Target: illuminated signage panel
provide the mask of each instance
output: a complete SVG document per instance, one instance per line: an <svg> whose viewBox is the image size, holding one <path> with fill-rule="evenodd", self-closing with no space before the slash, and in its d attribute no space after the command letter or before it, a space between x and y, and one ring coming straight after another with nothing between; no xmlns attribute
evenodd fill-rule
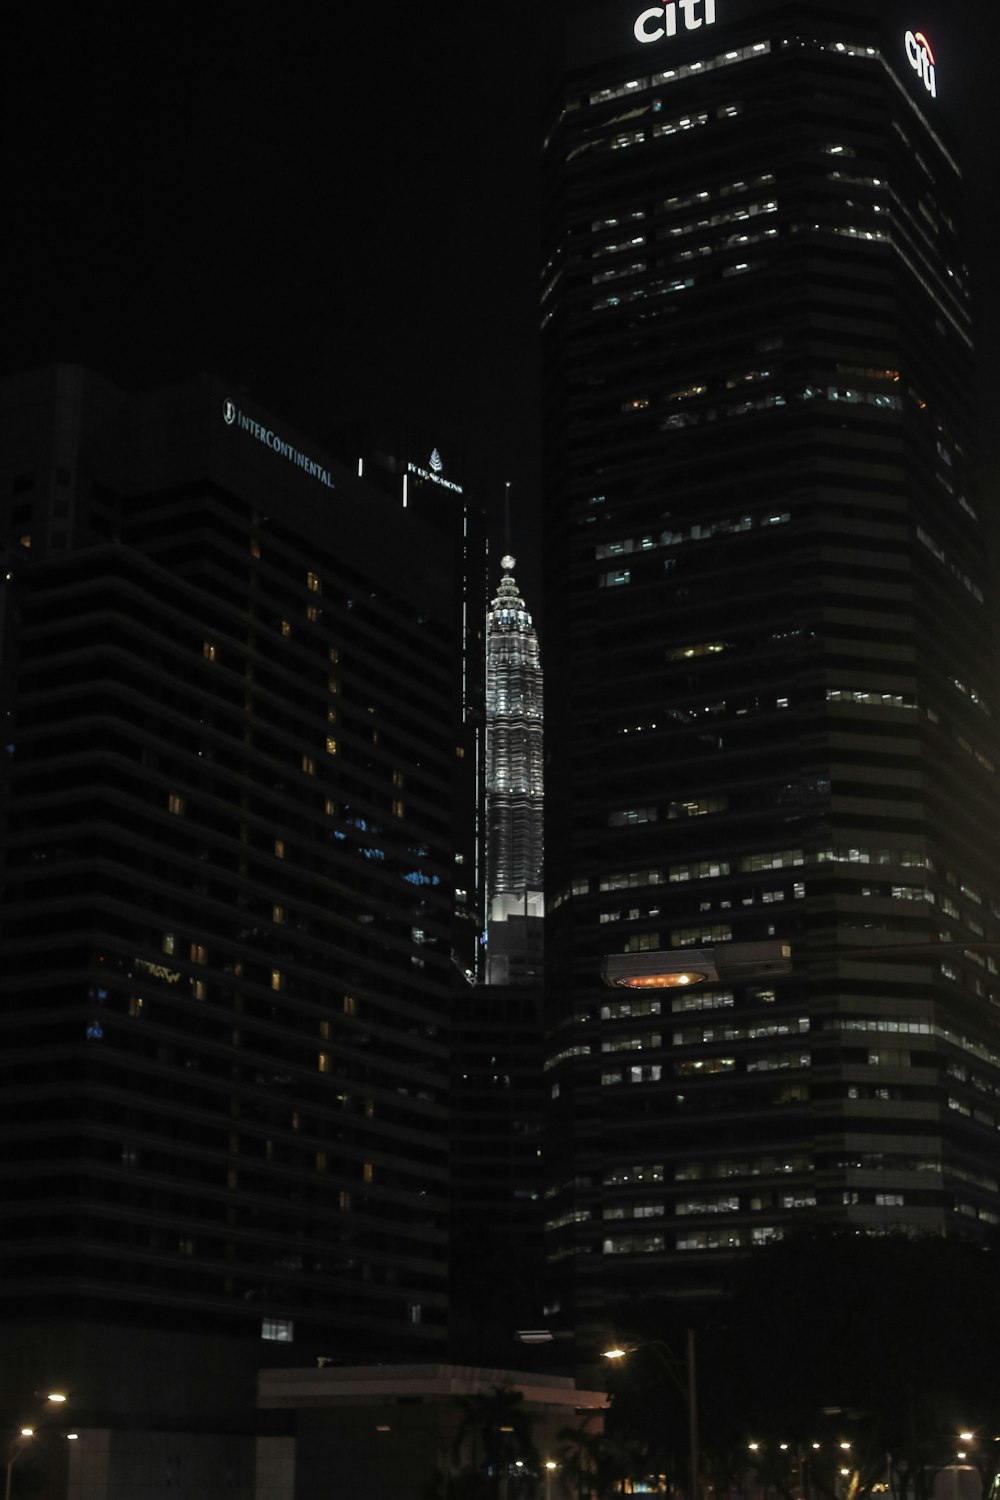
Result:
<svg viewBox="0 0 1000 1500"><path fill-rule="evenodd" d="M644 44L675 36L678 31L678 10L683 18L683 30L692 31L716 22L715 0L665 0L660 4L643 10L635 21L633 31L637 41Z"/></svg>
<svg viewBox="0 0 1000 1500"><path fill-rule="evenodd" d="M922 80L927 91L932 97L936 97L936 73L933 52L924 34L908 30L905 34L904 45L910 65Z"/></svg>
<svg viewBox="0 0 1000 1500"><path fill-rule="evenodd" d="M223 401L223 419L226 425L245 432L280 456L286 459L330 489L335 488L328 469L276 433L242 412L229 397Z"/></svg>

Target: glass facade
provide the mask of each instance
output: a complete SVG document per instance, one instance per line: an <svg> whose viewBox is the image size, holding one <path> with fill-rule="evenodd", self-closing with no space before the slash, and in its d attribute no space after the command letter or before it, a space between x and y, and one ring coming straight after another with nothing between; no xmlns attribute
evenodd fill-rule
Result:
<svg viewBox="0 0 1000 1500"><path fill-rule="evenodd" d="M864 1228L988 1232L1000 1221L996 1158L1000 1127L1000 893L989 839L997 814L995 664L982 511L975 489L971 325L960 233L961 177L928 92L895 33L862 14L807 5L730 12L720 4L714 24L638 45L626 7L607 12L612 46L575 64L557 92L547 139L542 319L547 433L548 901L551 1193L549 1256L581 1323L593 1323L610 1296L719 1286L730 1258L811 1215ZM778 939L791 947L792 974L608 1004L599 982L602 955ZM885 1048L855 1028L897 1027ZM659 1218L637 1235L633 1218Z"/></svg>

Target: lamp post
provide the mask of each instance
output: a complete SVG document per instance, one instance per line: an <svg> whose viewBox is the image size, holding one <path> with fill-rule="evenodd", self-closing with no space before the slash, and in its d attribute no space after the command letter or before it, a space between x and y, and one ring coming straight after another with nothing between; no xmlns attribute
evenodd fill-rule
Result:
<svg viewBox="0 0 1000 1500"><path fill-rule="evenodd" d="M38 1428L47 1419L44 1413L36 1424L22 1426L11 1442L6 1463L4 1500L11 1500L13 1471L14 1465L36 1435ZM53 1407L57 1408L66 1402L67 1398L65 1394L58 1392L47 1393L45 1398Z"/></svg>
<svg viewBox="0 0 1000 1500"><path fill-rule="evenodd" d="M689 1500L701 1500L699 1427L698 1418L696 1350L696 1331L689 1327L686 1331L686 1379L681 1378L676 1367L679 1362L666 1344L658 1340L648 1340L623 1347L617 1346L602 1352L604 1357L612 1361L621 1360L640 1349L649 1348L657 1355L685 1402L688 1422L688 1444L690 1471Z"/></svg>

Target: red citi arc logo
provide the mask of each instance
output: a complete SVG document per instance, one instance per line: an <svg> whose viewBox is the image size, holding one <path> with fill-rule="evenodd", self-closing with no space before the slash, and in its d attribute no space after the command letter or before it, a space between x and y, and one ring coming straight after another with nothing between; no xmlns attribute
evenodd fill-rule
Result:
<svg viewBox="0 0 1000 1500"><path fill-rule="evenodd" d="M904 45L908 59L915 72L921 77L925 87L932 97L936 97L936 73L933 52L925 36L920 32L906 31Z"/></svg>
<svg viewBox="0 0 1000 1500"><path fill-rule="evenodd" d="M633 27L636 40L641 43L648 43L676 35L678 30L678 8L682 14L684 29L690 31L715 23L715 0L664 0L664 2L645 10L637 17Z"/></svg>

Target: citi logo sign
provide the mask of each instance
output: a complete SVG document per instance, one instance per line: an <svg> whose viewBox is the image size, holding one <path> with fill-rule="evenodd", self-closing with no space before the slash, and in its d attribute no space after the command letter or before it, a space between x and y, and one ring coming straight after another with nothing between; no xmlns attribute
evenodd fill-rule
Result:
<svg viewBox="0 0 1000 1500"><path fill-rule="evenodd" d="M634 34L637 41L644 44L675 36L678 31L678 9L683 17L683 29L689 32L716 21L715 0L664 0L664 2L643 11L636 19L634 26Z"/></svg>
<svg viewBox="0 0 1000 1500"><path fill-rule="evenodd" d="M904 40L905 49L909 61L914 70L922 80L927 91L932 97L936 97L936 78L934 58L931 48L925 36L920 32L907 31Z"/></svg>

